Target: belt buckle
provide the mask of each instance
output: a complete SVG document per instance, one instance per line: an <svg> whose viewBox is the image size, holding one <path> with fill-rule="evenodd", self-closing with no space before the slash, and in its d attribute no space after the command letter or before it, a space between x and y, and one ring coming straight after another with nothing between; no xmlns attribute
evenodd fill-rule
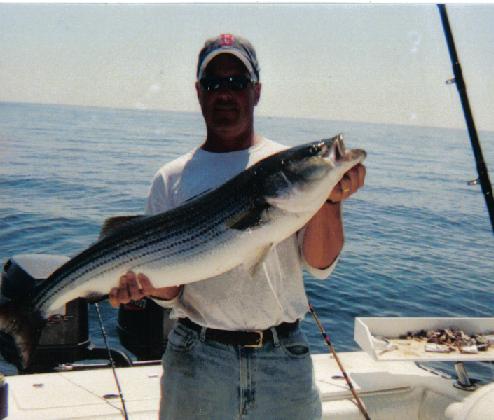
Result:
<svg viewBox="0 0 494 420"><path fill-rule="evenodd" d="M243 347L252 348L259 348L263 346L263 340L264 332L262 331L251 331L259 335L257 343L255 344L244 345Z"/></svg>

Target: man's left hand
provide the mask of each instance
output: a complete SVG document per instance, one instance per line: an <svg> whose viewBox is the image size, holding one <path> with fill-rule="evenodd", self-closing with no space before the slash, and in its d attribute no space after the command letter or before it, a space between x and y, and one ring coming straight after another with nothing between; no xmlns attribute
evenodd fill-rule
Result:
<svg viewBox="0 0 494 420"><path fill-rule="evenodd" d="M364 185L365 178L366 174L366 170L365 166L361 164L358 164L348 171L347 171L337 185L333 189L328 198L331 202L337 203L345 200L353 194L360 188Z"/></svg>

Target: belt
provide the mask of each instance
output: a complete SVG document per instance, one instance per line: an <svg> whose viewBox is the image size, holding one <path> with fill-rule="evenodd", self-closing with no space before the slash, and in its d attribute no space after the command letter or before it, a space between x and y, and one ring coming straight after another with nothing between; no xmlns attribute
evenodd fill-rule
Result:
<svg viewBox="0 0 494 420"><path fill-rule="evenodd" d="M215 341L229 345L239 345L245 347L261 347L266 343L273 341L273 334L271 329L252 331L232 331L206 328L205 337L206 339ZM283 323L277 326L273 327L276 331L278 337L286 337L291 332L297 328L298 324L298 320L292 323ZM180 318L178 322L187 327L200 333L203 327L186 318Z"/></svg>

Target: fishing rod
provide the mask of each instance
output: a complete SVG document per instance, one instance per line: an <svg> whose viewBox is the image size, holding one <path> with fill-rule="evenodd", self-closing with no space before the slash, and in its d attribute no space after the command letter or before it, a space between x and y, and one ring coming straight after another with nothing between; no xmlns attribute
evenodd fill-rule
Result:
<svg viewBox="0 0 494 420"><path fill-rule="evenodd" d="M100 309L98 303L94 303L97 313L99 321L100 327L104 341L105 346L108 352L108 355L114 377L118 391L123 411L122 413L125 420L128 420L128 415L123 394L121 388L116 371L115 367L115 363L110 350L106 333L101 315Z"/></svg>
<svg viewBox="0 0 494 420"><path fill-rule="evenodd" d="M464 117L466 122L471 144L475 158L478 175L490 219L492 229L494 234L494 198L488 172L483 156L479 140L467 93L467 90L457 52L445 4L437 4L440 14L444 33L446 38L449 53L454 75L452 82L456 84L459 94L463 110Z"/></svg>
<svg viewBox="0 0 494 420"><path fill-rule="evenodd" d="M309 303L309 309L317 325L337 364L354 398L361 413L366 420L371 420L371 419L363 403L353 385L336 352L328 334L327 334L314 309L311 303Z"/></svg>

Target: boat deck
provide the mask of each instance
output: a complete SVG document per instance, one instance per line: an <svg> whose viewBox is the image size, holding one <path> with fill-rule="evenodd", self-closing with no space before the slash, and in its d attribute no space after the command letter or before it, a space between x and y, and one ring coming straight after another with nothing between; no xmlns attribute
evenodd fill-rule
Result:
<svg viewBox="0 0 494 420"><path fill-rule="evenodd" d="M445 419L445 411L449 404L463 400L467 393L452 387L452 381L430 373L418 367L413 362L376 362L364 352L340 353L340 359L353 380L355 387L362 397L372 417L382 419ZM122 419L121 404L111 369L102 369L5 377L8 388L7 419L87 419L91 418ZM153 365L117 369L130 419L147 419L158 418L160 391L161 365ZM362 418L356 406L351 400L351 394L334 359L328 354L313 355L316 378L321 394L324 418L352 420ZM426 407L423 400L432 397L435 401Z"/></svg>

